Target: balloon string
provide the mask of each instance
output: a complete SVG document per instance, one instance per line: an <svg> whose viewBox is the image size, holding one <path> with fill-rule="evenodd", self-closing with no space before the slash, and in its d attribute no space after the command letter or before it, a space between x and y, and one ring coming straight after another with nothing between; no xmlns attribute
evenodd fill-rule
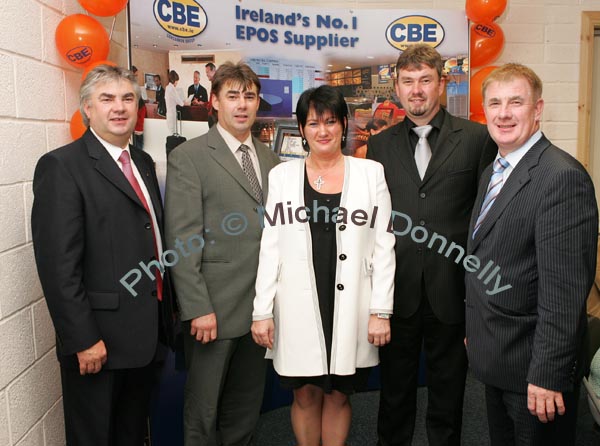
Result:
<svg viewBox="0 0 600 446"><path fill-rule="evenodd" d="M116 16L114 16L109 37L109 41L112 40L112 37L116 21Z"/></svg>

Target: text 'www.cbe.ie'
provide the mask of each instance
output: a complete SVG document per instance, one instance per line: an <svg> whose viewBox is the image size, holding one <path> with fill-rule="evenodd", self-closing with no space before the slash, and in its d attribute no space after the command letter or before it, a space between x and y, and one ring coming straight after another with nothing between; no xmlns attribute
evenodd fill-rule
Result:
<svg viewBox="0 0 600 446"><path fill-rule="evenodd" d="M465 255L465 248L454 242L449 243L446 237L435 232L431 233L422 225L413 225L412 219L404 213L392 210L386 231L400 237L409 235L412 241L417 244L426 244L428 248L449 259L453 256L453 261L457 264L461 263L468 273L479 273L476 278L490 287L485 291L490 296L512 288L510 284L501 285L500 267L490 260L483 267L479 258L473 255ZM303 224L311 221L360 226L370 229L374 229L379 208L375 205L370 213L362 209L349 210L343 207L338 207L331 210L324 206L319 206L315 200L312 207L306 205L293 208L290 201L285 205L281 202L276 204L270 214L262 207L257 208L260 227L280 225ZM196 234L192 235L184 242L177 238L174 242L174 249L165 250L162 254L160 260L152 260L147 263L139 262L139 268L133 268L120 279L120 283L135 297L137 293L135 287L145 274L151 280L156 280L152 269L159 269L163 274L166 267L172 267L178 264L181 259L202 251L206 243L204 236L208 237L210 230L205 228L204 235ZM220 226L225 235L235 236L240 235L248 228L248 219L244 214L235 212L224 216ZM208 244L215 244L214 240L208 240ZM399 227L405 222L405 227Z"/></svg>

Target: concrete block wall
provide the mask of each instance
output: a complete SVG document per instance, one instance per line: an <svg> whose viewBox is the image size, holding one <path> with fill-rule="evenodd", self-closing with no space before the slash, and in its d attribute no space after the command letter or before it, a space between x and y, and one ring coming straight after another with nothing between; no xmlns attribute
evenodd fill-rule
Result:
<svg viewBox="0 0 600 446"><path fill-rule="evenodd" d="M2 81L3 97L0 106L0 214L0 446L51 446L64 444L62 409L59 369L55 358L53 329L35 270L29 221L33 198L31 184L35 163L42 154L70 141L68 121L77 107L77 93L81 73L65 64L54 49L54 30L63 16L83 12L77 0L4 0L0 20L0 77ZM586 10L600 10L600 0L509 0L507 10L499 20L506 37L505 50L496 64L512 61L528 64L538 72L545 84L546 109L542 128L561 147L575 155L576 147L580 12ZM327 2L327 6L349 8L415 8L415 2L402 0L358 0ZM125 20L121 13L114 28L110 59L126 65ZM418 8L464 9L465 0L425 0L418 3ZM321 0L281 0L277 2L324 6ZM100 19L108 30L113 19Z"/></svg>
<svg viewBox="0 0 600 446"><path fill-rule="evenodd" d="M54 331L36 271L31 240L30 216L33 199L32 181L35 165L41 154L70 142L69 119L78 107L78 91L81 81L81 72L65 63L56 50L54 36L56 26L68 14L85 13L76 0L3 0L3 10L0 16L0 76L3 88L3 98L0 104L0 247L0 446L59 446L65 444L59 367L56 359ZM121 64L127 64L125 13L116 19L109 59ZM113 18L101 18L100 22L110 31Z"/></svg>

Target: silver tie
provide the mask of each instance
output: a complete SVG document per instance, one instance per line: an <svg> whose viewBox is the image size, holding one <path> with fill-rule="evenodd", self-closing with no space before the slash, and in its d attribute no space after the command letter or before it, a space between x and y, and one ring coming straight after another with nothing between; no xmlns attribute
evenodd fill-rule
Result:
<svg viewBox="0 0 600 446"><path fill-rule="evenodd" d="M248 179L255 196L256 200L261 204L263 204L263 196L261 187L255 170L252 161L248 152L250 148L243 143L239 148L242 153L242 168Z"/></svg>
<svg viewBox="0 0 600 446"><path fill-rule="evenodd" d="M419 174L420 178L423 179L429 162L432 156L430 147L427 138L432 129L432 125L423 125L425 126L413 127L412 129L419 137L415 150L415 154L414 155L416 164Z"/></svg>

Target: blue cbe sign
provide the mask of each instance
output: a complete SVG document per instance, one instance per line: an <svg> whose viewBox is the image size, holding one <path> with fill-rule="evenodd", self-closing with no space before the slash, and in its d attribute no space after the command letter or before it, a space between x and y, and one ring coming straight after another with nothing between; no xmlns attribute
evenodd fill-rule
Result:
<svg viewBox="0 0 600 446"><path fill-rule="evenodd" d="M158 24L168 33L181 38L189 38L194 37L203 32L207 24L207 16L204 10L196 0L155 0L153 9L155 18Z"/></svg>
<svg viewBox="0 0 600 446"><path fill-rule="evenodd" d="M414 16L407 16L399 18L389 24L386 30L386 40L395 48L404 51L411 45L422 43L430 46L434 48L440 45L444 39L445 33L444 29L439 22L429 17L416 15Z"/></svg>

